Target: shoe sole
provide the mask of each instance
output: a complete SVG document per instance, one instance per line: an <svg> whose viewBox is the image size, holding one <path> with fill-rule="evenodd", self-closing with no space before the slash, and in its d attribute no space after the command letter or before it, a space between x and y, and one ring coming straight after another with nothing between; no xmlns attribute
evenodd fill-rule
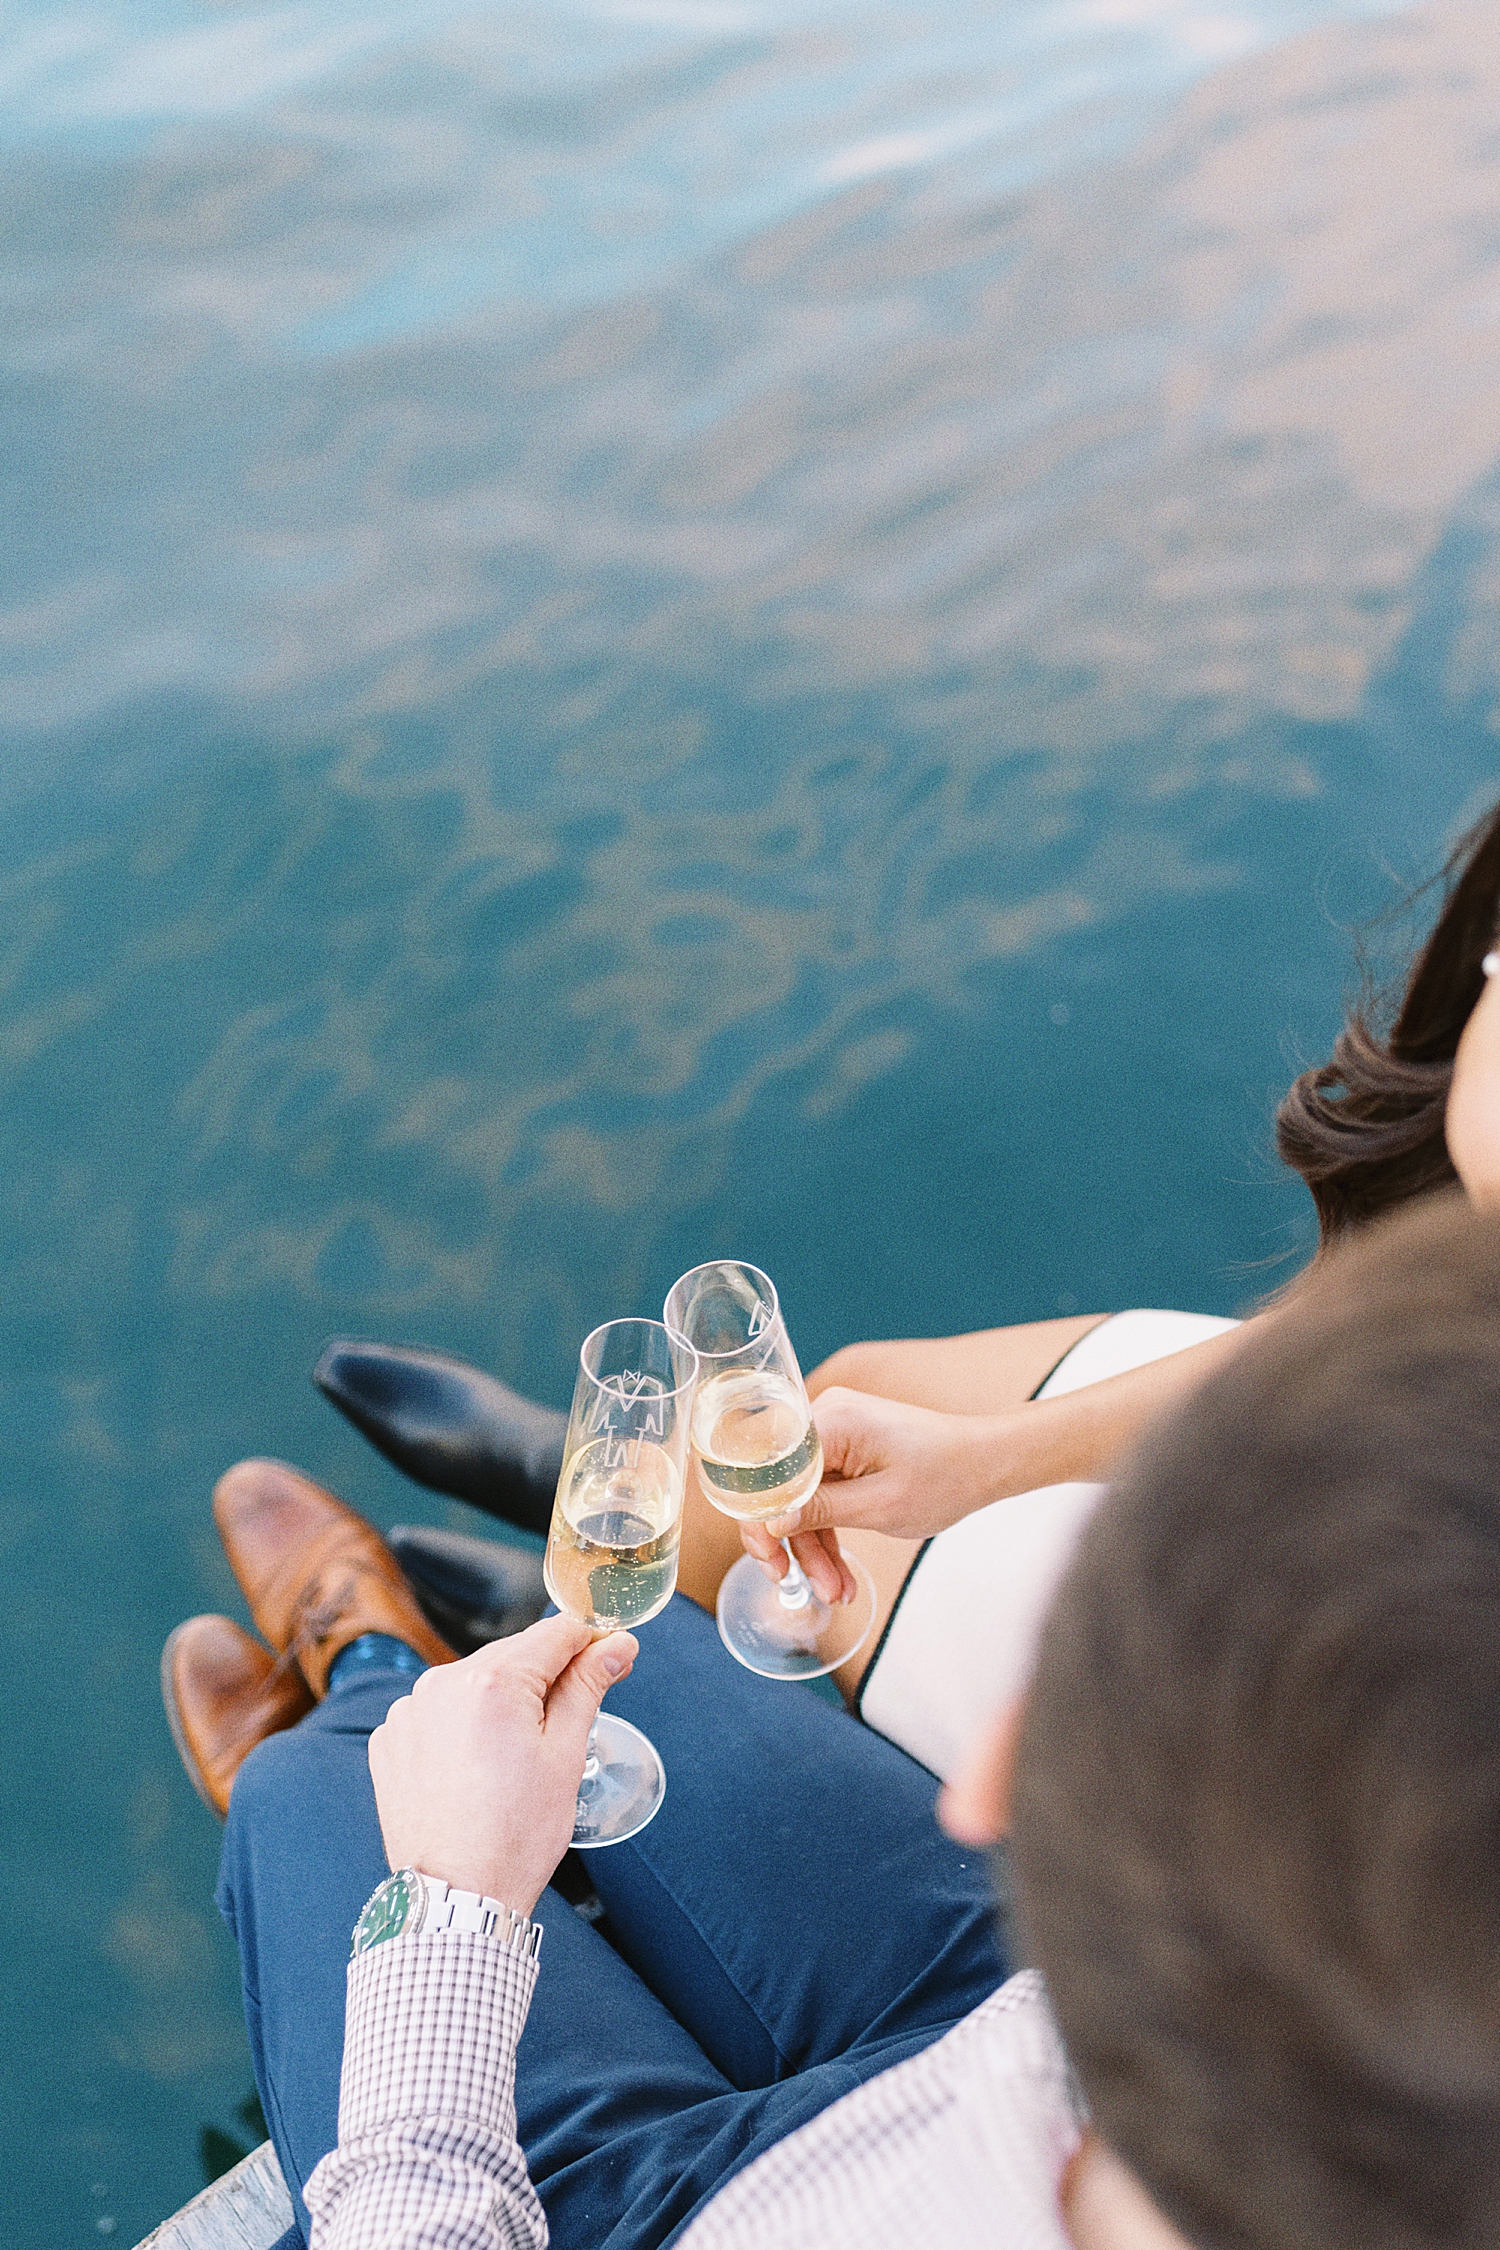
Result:
<svg viewBox="0 0 1500 2250"><path fill-rule="evenodd" d="M162 1700L169 1729L183 1767L196 1793L215 1818L222 1822L226 1816L213 1801L201 1776L201 1770L187 1740L172 1675L172 1659L175 1648L186 1626L181 1624L169 1634L162 1651L160 1671Z"/></svg>

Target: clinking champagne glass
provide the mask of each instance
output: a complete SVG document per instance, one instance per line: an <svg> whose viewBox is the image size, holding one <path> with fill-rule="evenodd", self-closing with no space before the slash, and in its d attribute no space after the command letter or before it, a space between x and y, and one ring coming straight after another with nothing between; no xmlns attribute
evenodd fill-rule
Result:
<svg viewBox="0 0 1500 2250"><path fill-rule="evenodd" d="M596 1636L638 1627L663 1609L675 1588L690 1410L699 1364L690 1343L653 1320L605 1322L584 1341L544 1560L546 1587L559 1608L590 1627ZM578 1849L623 1842L653 1819L665 1795L665 1768L652 1742L632 1724L602 1710L590 1734L572 1841Z"/></svg>
<svg viewBox="0 0 1500 2250"><path fill-rule="evenodd" d="M757 1267L723 1260L695 1268L675 1283L666 1300L663 1320L695 1348L701 1366L692 1413L692 1454L702 1491L714 1507L737 1520L760 1520L793 1512L818 1488L823 1470L822 1452L805 1387L785 1328L774 1284ZM764 1677L804 1680L833 1671L860 1647L876 1615L873 1583L856 1557L847 1557L857 1581L857 1596L848 1604L826 1604L814 1591L784 1539L789 1568L778 1585L748 1555L734 1565L721 1583L716 1610L721 1638L738 1661Z"/></svg>

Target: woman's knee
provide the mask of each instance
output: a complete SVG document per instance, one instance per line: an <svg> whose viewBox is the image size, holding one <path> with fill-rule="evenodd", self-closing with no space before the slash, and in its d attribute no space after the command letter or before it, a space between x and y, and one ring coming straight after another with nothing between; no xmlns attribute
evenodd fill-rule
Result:
<svg viewBox="0 0 1500 2250"><path fill-rule="evenodd" d="M876 1342L854 1342L841 1347L821 1363L807 1378L808 1392L814 1397L827 1388L838 1385L879 1395L878 1373L889 1346Z"/></svg>

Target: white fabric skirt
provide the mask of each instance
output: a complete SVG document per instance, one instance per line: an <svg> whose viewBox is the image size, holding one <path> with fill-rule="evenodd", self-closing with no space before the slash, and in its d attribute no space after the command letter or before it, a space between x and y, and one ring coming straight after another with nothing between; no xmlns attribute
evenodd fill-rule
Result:
<svg viewBox="0 0 1500 2250"><path fill-rule="evenodd" d="M978 1729L1026 1684L1042 1619L1086 1521L1107 1488L1100 1483L1071 1483L1036 1489L995 1502L929 1540L915 1561L859 1696L862 1719L944 1780L952 1773ZM1181 1350L1238 1324L1223 1318L1172 1311L1130 1310L1108 1317L1075 1344L1035 1394L1038 1400L1058 1396Z"/></svg>

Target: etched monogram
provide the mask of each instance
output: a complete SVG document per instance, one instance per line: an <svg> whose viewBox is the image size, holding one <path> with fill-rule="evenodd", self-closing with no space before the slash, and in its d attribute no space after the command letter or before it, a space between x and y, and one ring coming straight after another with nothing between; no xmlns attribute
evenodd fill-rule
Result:
<svg viewBox="0 0 1500 2250"><path fill-rule="evenodd" d="M628 1419L628 1431L617 1433L622 1437L663 1439L666 1435L666 1388L660 1377L632 1370L625 1370L616 1375L600 1379L606 1413L612 1421L622 1407Z"/></svg>

